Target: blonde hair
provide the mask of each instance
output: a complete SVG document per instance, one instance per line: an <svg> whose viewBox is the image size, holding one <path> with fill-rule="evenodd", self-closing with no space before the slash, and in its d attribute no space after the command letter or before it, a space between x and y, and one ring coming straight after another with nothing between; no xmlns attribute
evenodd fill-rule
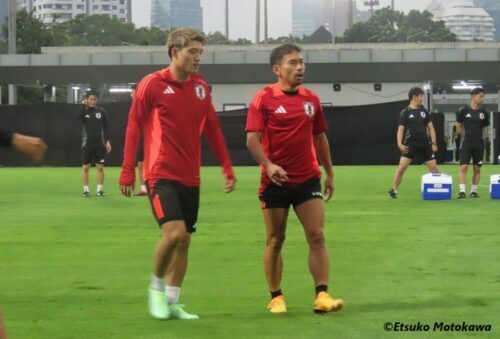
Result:
<svg viewBox="0 0 500 339"><path fill-rule="evenodd" d="M205 39L204 34L192 28L181 28L175 30L170 33L167 40L167 44L168 54L171 59L172 57L172 50L174 47L180 49L185 47L192 41L197 41L204 45Z"/></svg>

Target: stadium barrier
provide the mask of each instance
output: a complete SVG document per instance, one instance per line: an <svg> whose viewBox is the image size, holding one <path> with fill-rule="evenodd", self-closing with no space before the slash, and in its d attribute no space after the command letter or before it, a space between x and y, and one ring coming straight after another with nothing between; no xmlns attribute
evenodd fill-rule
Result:
<svg viewBox="0 0 500 339"><path fill-rule="evenodd" d="M325 115L329 128L327 135L330 142L334 165L373 165L396 164L399 158L399 153L396 144L397 119L400 111L406 106L407 101L364 106L342 107L324 106ZM22 133L40 137L45 140L49 148L42 165L53 166L81 166L81 124L75 117L76 112L80 109L80 105L51 103L42 103L34 105L14 106L0 106L0 126ZM218 113L234 165L255 165L253 160L246 148L246 135L244 130L246 121L246 109ZM117 103L105 103L101 105L108 112L110 124L109 130L113 151L107 157L107 165L120 166L122 161L126 126L130 102L119 102ZM444 117L442 113L432 114L432 120L436 129L439 149L438 160L442 162L445 158ZM0 166L26 166L31 164L27 159L10 150L2 150L0 157ZM206 142L203 142L203 153L202 164L207 165L217 165L216 157L209 151ZM500 139L497 134L497 144Z"/></svg>

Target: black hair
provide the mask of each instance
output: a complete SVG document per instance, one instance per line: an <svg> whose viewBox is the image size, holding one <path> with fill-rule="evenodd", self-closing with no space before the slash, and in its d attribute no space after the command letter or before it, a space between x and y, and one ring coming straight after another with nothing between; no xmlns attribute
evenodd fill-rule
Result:
<svg viewBox="0 0 500 339"><path fill-rule="evenodd" d="M85 98L89 98L90 96L94 96L99 97L98 93L96 93L98 92L94 90L90 90L86 92L85 97Z"/></svg>
<svg viewBox="0 0 500 339"><path fill-rule="evenodd" d="M408 94L408 97L410 101L412 100L414 96L418 96L417 97L424 94L424 92L421 88L417 87L413 87L415 88L411 88Z"/></svg>
<svg viewBox="0 0 500 339"><path fill-rule="evenodd" d="M285 56L294 52L302 52L301 48L297 45L291 43L287 43L287 44L282 45L273 49L270 56L270 62L271 66L277 65L283 58Z"/></svg>
<svg viewBox="0 0 500 339"><path fill-rule="evenodd" d="M474 96L481 93L485 94L486 93L485 90L481 87L475 87L475 88L471 90L470 94L472 95L470 96Z"/></svg>

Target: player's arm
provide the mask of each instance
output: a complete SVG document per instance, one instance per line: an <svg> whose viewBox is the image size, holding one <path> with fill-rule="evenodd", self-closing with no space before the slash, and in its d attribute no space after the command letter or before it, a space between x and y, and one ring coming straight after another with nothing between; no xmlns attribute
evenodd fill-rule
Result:
<svg viewBox="0 0 500 339"><path fill-rule="evenodd" d="M455 123L456 128L456 132L457 134L461 134L462 132L463 123L465 115L465 109L466 108L462 107L456 112L456 125Z"/></svg>
<svg viewBox="0 0 500 339"><path fill-rule="evenodd" d="M325 187L324 191L325 195L325 200L328 201L330 200L333 194L334 190L334 174L331 155L330 150L329 143L325 133L321 133L314 135L314 145L317 156L320 161L321 162L326 174Z"/></svg>
<svg viewBox="0 0 500 339"><path fill-rule="evenodd" d="M78 120L83 120L83 118L87 111L87 106L85 105L81 105L80 108L75 115L75 119Z"/></svg>
<svg viewBox="0 0 500 339"><path fill-rule="evenodd" d="M153 103L148 88L142 88L148 85L151 81L145 81L140 83L137 89L137 93L134 97L129 113L126 131L124 151L124 155L121 172L119 180L119 189L125 196L130 197L135 188L135 171L136 157L142 123L146 116L150 113Z"/></svg>
<svg viewBox="0 0 500 339"><path fill-rule="evenodd" d="M105 143L105 145L107 153L110 153L112 149L112 148L109 135L109 123L107 111L103 110L103 132Z"/></svg>
<svg viewBox="0 0 500 339"><path fill-rule="evenodd" d="M232 166L232 164L226 144L224 136L221 129L218 117L212 104L210 103L209 111L208 111L203 132L211 149L215 154L223 169L223 173L225 178L225 192L229 193L233 191L235 187L236 180Z"/></svg>
<svg viewBox="0 0 500 339"><path fill-rule="evenodd" d="M285 182L289 180L287 176L287 172L281 167L271 162L266 155L261 144L261 133L259 132L247 131L247 148L251 154L258 164L264 168L268 176L273 183L280 186Z"/></svg>
<svg viewBox="0 0 500 339"><path fill-rule="evenodd" d="M43 140L39 138L24 135L17 133L13 133L11 141L11 147L19 152L24 154L28 156L35 164L41 161L47 149L47 146Z"/></svg>
<svg viewBox="0 0 500 339"><path fill-rule="evenodd" d="M398 120L398 127L396 135L398 149L402 152L408 151L408 146L404 145L403 142L403 138L406 126L406 114L404 109L400 114Z"/></svg>
<svg viewBox="0 0 500 339"><path fill-rule="evenodd" d="M429 122L427 126L431 139L432 151L437 153L438 149L436 141L436 133L434 128L432 122Z"/></svg>

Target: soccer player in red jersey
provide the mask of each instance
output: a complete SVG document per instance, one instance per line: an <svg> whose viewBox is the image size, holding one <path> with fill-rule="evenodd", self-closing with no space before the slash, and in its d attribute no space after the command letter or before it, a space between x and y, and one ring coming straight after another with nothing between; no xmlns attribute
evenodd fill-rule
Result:
<svg viewBox="0 0 500 339"><path fill-rule="evenodd" d="M325 132L327 128L321 105L318 96L302 86L305 66L300 47L292 44L285 44L273 50L270 57L271 68L277 77L277 82L262 89L255 95L248 112L246 129L247 133L247 146L251 154L260 165L262 172L259 194L266 228L267 237L264 258L264 268L271 295L271 300L267 308L273 313L286 313L285 299L281 289L283 264L281 250L284 242L289 208L291 204L297 216L302 224L309 247L309 266L316 288L316 298L313 306L314 312L321 313L340 310L344 302L339 299L333 299L327 292L329 276L329 262L324 235L324 205L320 179L321 175L317 159L321 161L326 173L324 194L326 202L331 199L334 189L334 176L329 146Z"/></svg>
<svg viewBox="0 0 500 339"><path fill-rule="evenodd" d="M188 28L182 28L169 33L167 45L171 63L169 67L146 76L139 84L130 110L126 136L123 165L119 181L120 191L129 198L134 190L136 153L141 131L144 139L144 160L143 171L153 212L162 231L162 237L157 246L154 261L154 265L148 297L150 315L160 319L198 319L198 316L185 312L179 301L180 291L187 267L189 247L192 233L195 232L199 205L201 134L205 135L206 139L222 165L225 178L225 192L231 192L235 186L235 179L232 166L217 116L212 104L209 87L198 72L203 50L204 37L198 31Z"/></svg>

